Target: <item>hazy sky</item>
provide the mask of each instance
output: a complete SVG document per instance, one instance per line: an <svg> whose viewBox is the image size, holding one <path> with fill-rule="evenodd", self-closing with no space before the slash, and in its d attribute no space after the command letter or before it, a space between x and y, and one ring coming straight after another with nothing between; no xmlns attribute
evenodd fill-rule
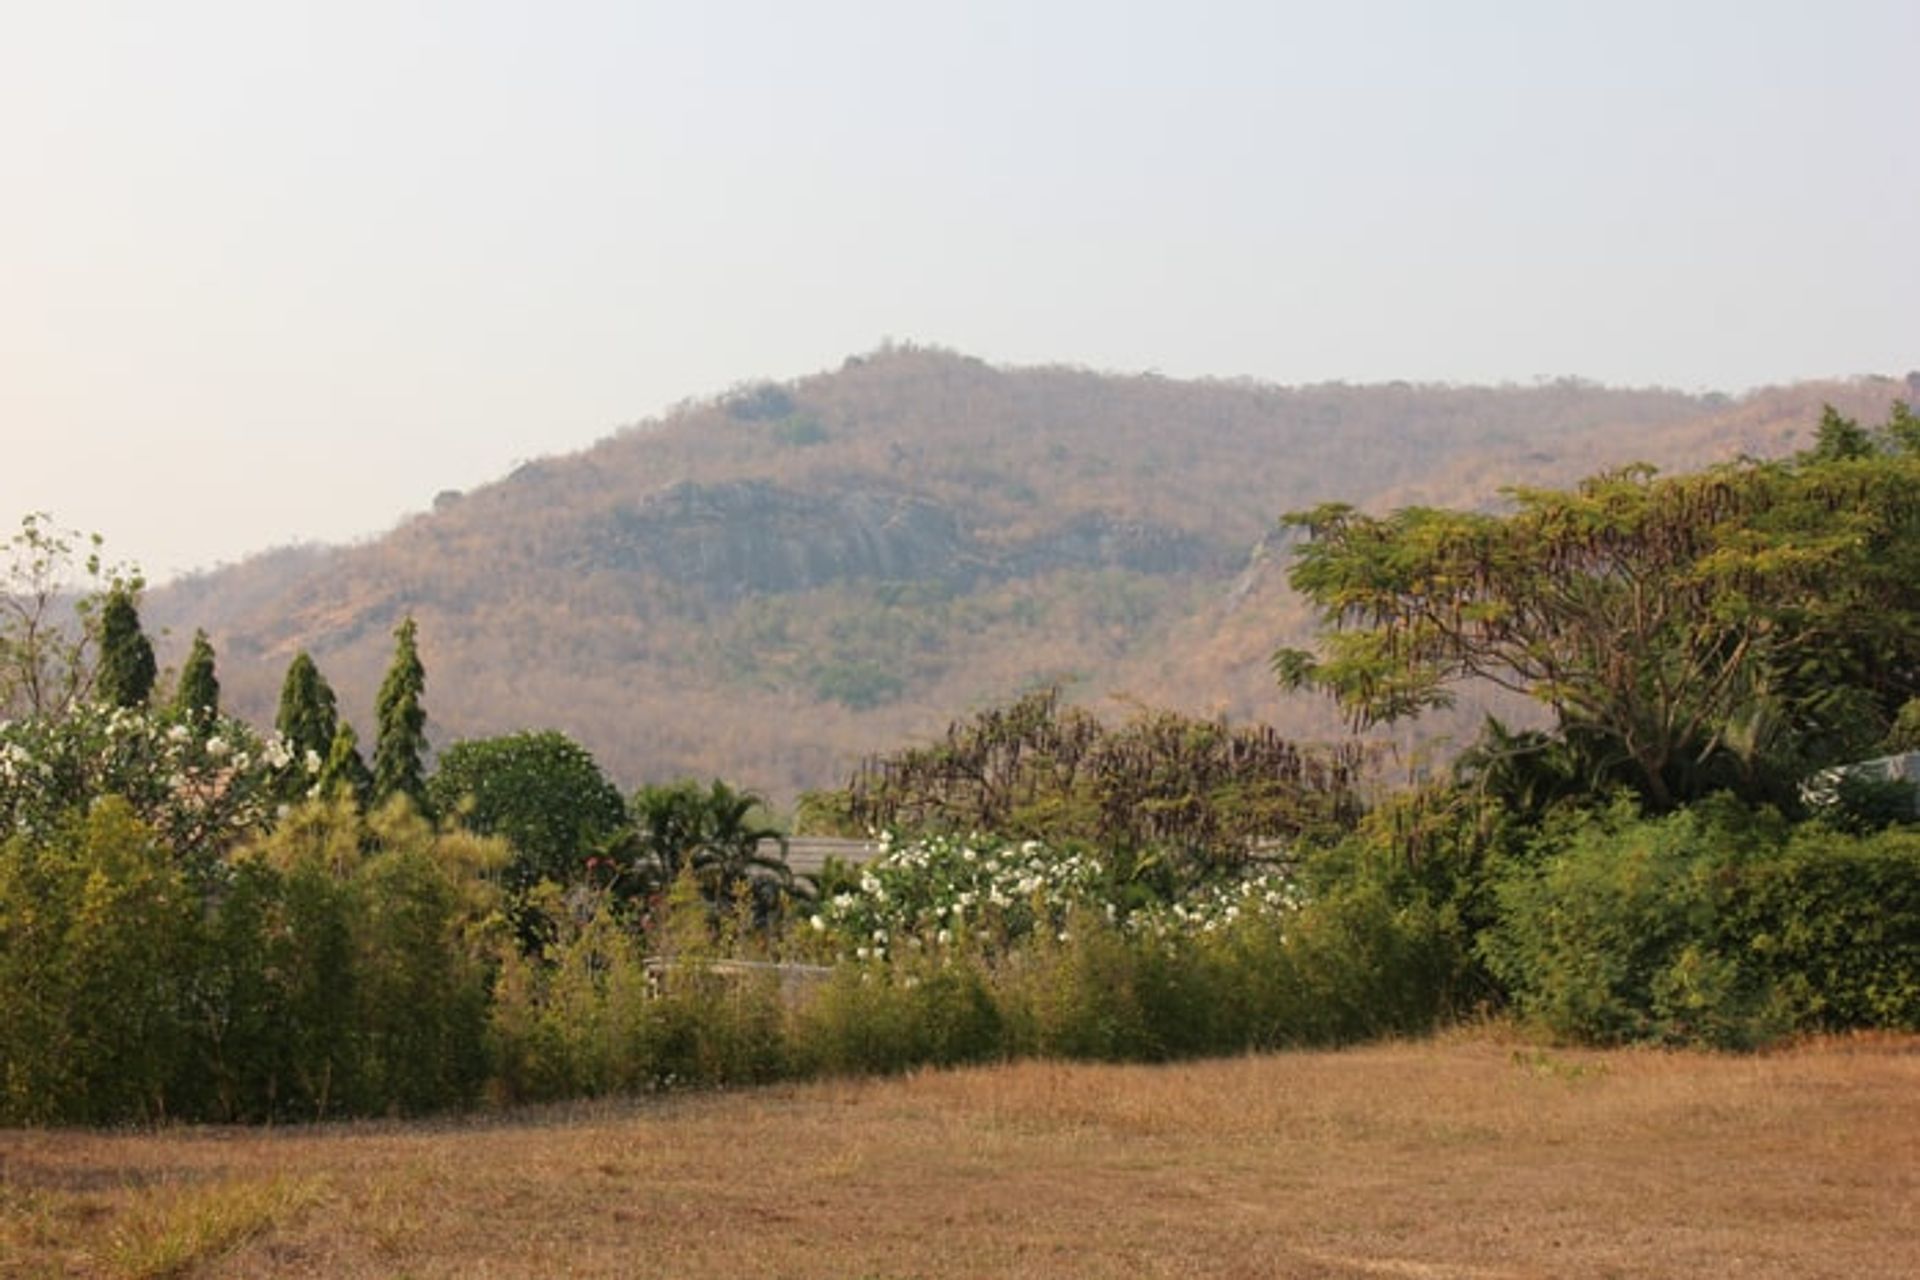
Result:
<svg viewBox="0 0 1920 1280"><path fill-rule="evenodd" d="M1544 374L1717 389L1920 365L1920 2L1804 2L1211 3L622 0L597 3L0 0L0 530L41 508L163 575L286 542L370 534L431 499L742 380L813 373L889 338L945 344L994 361L1272 379L1525 381Z"/></svg>

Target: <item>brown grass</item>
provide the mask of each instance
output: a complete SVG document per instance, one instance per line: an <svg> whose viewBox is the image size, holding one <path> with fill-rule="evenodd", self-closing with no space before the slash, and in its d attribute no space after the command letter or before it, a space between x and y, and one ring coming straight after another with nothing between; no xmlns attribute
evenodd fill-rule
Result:
<svg viewBox="0 0 1920 1280"><path fill-rule="evenodd" d="M1850 1276L1920 1275L1920 1038L1832 1040L1760 1057L1550 1050L1481 1032L1432 1042L1160 1067L1109 1067L1048 1063L714 1095L538 1109L456 1121L269 1131L194 1129L153 1135L0 1132L0 1271L10 1275L601 1276L1337 1276L1450 1277L1701 1275ZM177 1257L159 1243L210 1221L230 1224Z"/></svg>

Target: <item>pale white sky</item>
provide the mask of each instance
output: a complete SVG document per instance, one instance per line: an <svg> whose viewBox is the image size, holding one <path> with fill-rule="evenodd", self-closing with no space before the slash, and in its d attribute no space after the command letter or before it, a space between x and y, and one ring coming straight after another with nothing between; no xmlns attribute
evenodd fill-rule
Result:
<svg viewBox="0 0 1920 1280"><path fill-rule="evenodd" d="M889 337L946 344L991 360L1273 379L1523 381L1546 374L1713 389L1920 366L1920 2L1856 2L1128 3L1124 0L501 3L0 0L0 531L33 508L107 535L110 549L161 576L287 542L371 534L432 498L742 380L813 373Z"/></svg>

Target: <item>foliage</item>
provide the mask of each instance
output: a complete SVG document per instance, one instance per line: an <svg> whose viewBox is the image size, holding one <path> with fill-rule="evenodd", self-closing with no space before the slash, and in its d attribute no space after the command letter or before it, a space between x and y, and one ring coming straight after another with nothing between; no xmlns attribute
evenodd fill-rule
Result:
<svg viewBox="0 0 1920 1280"><path fill-rule="evenodd" d="M939 743L865 761L841 800L815 801L815 808L843 809L852 823L874 829L955 833L985 831L1058 843L1078 840L1126 854L1163 849L1191 872L1243 863L1256 843L1336 830L1359 816L1357 785L1362 757L1357 747L1314 749L1291 744L1269 729L1195 720L1170 712L1143 712L1121 728L1108 728L1088 712L1062 704L1058 688L1050 688L952 725Z"/></svg>
<svg viewBox="0 0 1920 1280"><path fill-rule="evenodd" d="M1835 1030L1865 1027L1920 1028L1920 831L1908 828L1852 837L1812 825L1798 828L1783 849L1743 866L1733 901L1721 926L1726 935L1744 942L1742 964L1792 1008L1798 1026Z"/></svg>
<svg viewBox="0 0 1920 1280"><path fill-rule="evenodd" d="M215 653L205 631L196 628L187 659L182 667L173 703L176 714L189 719L209 720L219 713L220 687L216 672Z"/></svg>
<svg viewBox="0 0 1920 1280"><path fill-rule="evenodd" d="M178 859L202 871L210 871L219 852L271 823L282 778L302 773L277 736L262 739L242 722L221 715L209 720L87 703L59 719L27 719L0 723L0 838L52 839L71 815L105 796L120 796Z"/></svg>
<svg viewBox="0 0 1920 1280"><path fill-rule="evenodd" d="M885 959L894 949L975 945L1002 947L1020 942L1037 931L1053 933L1061 929L1070 910L1107 903L1108 871L1098 859L1077 853L1061 855L1032 840L1018 844L994 838L936 836L883 848L880 856L860 867L857 891L840 892L824 900L810 921L812 929L830 935L845 952L860 960Z"/></svg>
<svg viewBox="0 0 1920 1280"><path fill-rule="evenodd" d="M152 645L142 629L134 590L120 584L108 592L100 613L99 667L97 674L97 693L99 698L110 705L128 708L145 707L159 673Z"/></svg>
<svg viewBox="0 0 1920 1280"><path fill-rule="evenodd" d="M340 721L320 770L316 786L316 796L327 800L344 794L359 808L365 809L372 801L373 777L360 752L357 735L350 724Z"/></svg>
<svg viewBox="0 0 1920 1280"><path fill-rule="evenodd" d="M137 594L144 582L137 570L128 565L110 565L102 558L102 540L97 534L85 536L57 527L46 513L30 513L22 517L20 531L6 542L7 563L0 586L0 717L52 719L92 700L98 674L99 616L103 601L117 594ZM74 626L62 625L58 613L71 595Z"/></svg>
<svg viewBox="0 0 1920 1280"><path fill-rule="evenodd" d="M191 1062L188 1010L198 900L165 848L122 801L107 800L46 841L14 839L0 849L0 1123L65 1121L99 1123L132 1117L155 1122L170 1115L170 1085Z"/></svg>
<svg viewBox="0 0 1920 1280"><path fill-rule="evenodd" d="M427 805L424 760L428 745L425 733L426 713L422 704L426 676L417 650L415 621L409 615L395 631L395 652L376 699L377 734L373 762L373 803L383 803L394 795L404 795L418 807Z"/></svg>
<svg viewBox="0 0 1920 1280"><path fill-rule="evenodd" d="M1488 966L1507 985L1519 1010L1558 1035L1604 1043L1638 1040L1693 1041L1733 1047L1762 1043L1796 1027L1911 1026L1920 1024L1920 835L1894 831L1865 839L1808 825L1795 831L1775 816L1722 800L1658 818L1642 819L1626 803L1544 835L1533 862L1512 864L1497 884L1501 917L1479 942Z"/></svg>
<svg viewBox="0 0 1920 1280"><path fill-rule="evenodd" d="M124 801L108 798L52 836L0 845L0 1123L301 1117L414 1111L461 1105L473 1099L489 1071L484 1038L488 972L483 960L498 948L502 925L488 877L506 853L500 846L471 836L437 833L401 804L365 819L349 806L302 808L269 835L233 854L215 883L196 878Z"/></svg>
<svg viewBox="0 0 1920 1280"><path fill-rule="evenodd" d="M521 893L544 878L564 885L582 877L589 857L602 853L627 824L626 804L587 751L561 732L545 730L457 742L441 755L427 790L434 811L457 816L472 831L504 837L515 851L505 879L508 889Z"/></svg>
<svg viewBox="0 0 1920 1280"><path fill-rule="evenodd" d="M329 753L339 724L336 694L307 651L302 650L291 660L281 686L275 727L290 751L303 762L310 756L323 762Z"/></svg>
<svg viewBox="0 0 1920 1280"><path fill-rule="evenodd" d="M1874 740L1920 684L1920 462L1888 428L1865 439L1891 442L1869 456L1812 454L1780 463L1749 462L1663 479L1644 466L1602 473L1571 491L1515 489L1513 512L1503 515L1410 508L1377 518L1335 503L1287 518L1308 532L1290 576L1324 621L1324 657L1283 649L1273 659L1284 684L1326 689L1361 723L1393 720L1450 702L1454 684L1472 678L1538 699L1552 709L1563 740L1585 759L1577 768L1625 774L1658 808L1729 785L1751 796L1777 796L1812 765L1842 758Z"/></svg>
<svg viewBox="0 0 1920 1280"><path fill-rule="evenodd" d="M727 904L742 892L755 898L763 918L777 907L783 895L794 883L786 861L787 838L767 816L763 799L753 792L737 790L717 778L705 787L689 779L644 787L634 796L631 808L637 846L621 871L622 884L647 892L662 892L688 872L712 904ZM777 852L764 851L769 842Z"/></svg>

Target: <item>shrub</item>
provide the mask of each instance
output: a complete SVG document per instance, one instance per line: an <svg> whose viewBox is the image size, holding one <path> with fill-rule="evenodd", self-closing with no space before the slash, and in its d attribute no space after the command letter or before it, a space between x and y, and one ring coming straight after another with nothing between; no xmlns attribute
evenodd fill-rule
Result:
<svg viewBox="0 0 1920 1280"><path fill-rule="evenodd" d="M1826 1030L1860 1027L1920 1028L1920 830L1892 830L1857 839L1811 826L1799 829L1783 850L1745 866L1723 921L1723 931L1743 944L1742 964L1789 1002L1798 1025Z"/></svg>
<svg viewBox="0 0 1920 1280"><path fill-rule="evenodd" d="M1607 1043L1647 1040L1743 1047L1765 1042L1798 1027L1913 1026L1920 1021L1920 834L1896 831L1862 838L1811 824L1794 831L1775 816L1719 800L1649 821L1618 808L1575 825L1538 864L1513 870L1500 883L1501 922L1482 936L1481 952L1523 1012L1560 1036Z"/></svg>
<svg viewBox="0 0 1920 1280"><path fill-rule="evenodd" d="M0 848L0 1123L159 1120L173 1113L172 1087L193 1057L188 1005L199 922L199 902L161 843L122 800L107 799L44 843L16 838Z"/></svg>

